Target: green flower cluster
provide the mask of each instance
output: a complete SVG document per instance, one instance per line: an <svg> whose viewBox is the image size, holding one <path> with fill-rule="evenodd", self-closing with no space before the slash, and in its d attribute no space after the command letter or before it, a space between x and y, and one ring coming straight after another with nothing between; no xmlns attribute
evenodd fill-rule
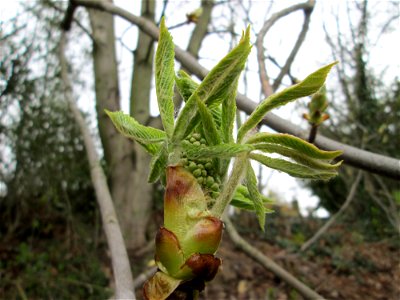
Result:
<svg viewBox="0 0 400 300"><path fill-rule="evenodd" d="M220 194L221 180L217 170L216 165L211 158L191 159L184 154L181 162L185 169L189 171L196 179L208 199L211 204L215 198L216 200ZM207 143L200 133L194 132L187 137L183 142L189 143L195 146L202 147L206 147Z"/></svg>

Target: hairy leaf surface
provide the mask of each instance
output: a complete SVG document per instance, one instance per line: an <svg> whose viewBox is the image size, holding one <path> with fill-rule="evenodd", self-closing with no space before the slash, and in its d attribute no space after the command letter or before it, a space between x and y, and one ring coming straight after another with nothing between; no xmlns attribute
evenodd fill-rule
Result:
<svg viewBox="0 0 400 300"><path fill-rule="evenodd" d="M238 186L232 199L230 203L231 205L241 209L249 210L250 211L254 211L255 209L253 201L252 201L248 190L246 186L242 185ZM261 195L262 200L264 204L264 205L273 203L273 201L267 197L263 195ZM265 208L266 213L271 213L274 211L267 208Z"/></svg>
<svg viewBox="0 0 400 300"><path fill-rule="evenodd" d="M152 127L144 126L139 123L132 117L128 115L123 113L122 111L112 112L105 110L105 111L112 121L117 130L125 136L134 140L141 144L149 153L153 155L159 151L160 147L159 143L164 141L166 138L165 132L158 129Z"/></svg>
<svg viewBox="0 0 400 300"><path fill-rule="evenodd" d="M262 119L266 113L270 110L288 103L289 102L305 96L307 96L317 92L324 83L328 74L331 69L338 62L335 62L322 68L311 74L298 84L292 86L272 95L267 98L259 105L257 107L246 121L239 130L238 135L238 142L242 141L246 133L257 125Z"/></svg>
<svg viewBox="0 0 400 300"><path fill-rule="evenodd" d="M294 160L299 163L314 169L323 170L332 170L336 169L341 165L341 161L337 163L333 164L328 163L323 160L314 159L296 150L289 148L276 144L264 143L259 144L255 144L254 147L258 150L269 153L277 153L290 158Z"/></svg>
<svg viewBox="0 0 400 300"><path fill-rule="evenodd" d="M337 175L337 172L333 170L327 171L318 170L312 169L306 166L290 162L283 159L275 158L271 158L267 156L259 154L250 154L250 158L255 160L270 168L278 170L286 173L294 177L302 178L327 180Z"/></svg>
<svg viewBox="0 0 400 300"><path fill-rule="evenodd" d="M160 25L160 35L156 55L155 73L156 91L160 115L166 134L171 139L174 127L174 105L173 101L174 91L173 89L175 76L174 71L174 45L172 38L165 25L165 19L163 17Z"/></svg>
<svg viewBox="0 0 400 300"><path fill-rule="evenodd" d="M254 149L251 145L227 144L222 144L211 146L204 147L192 145L187 143L182 143L183 149L188 157L193 159L200 158L228 158L233 157L241 153L245 152L249 152Z"/></svg>
<svg viewBox="0 0 400 300"><path fill-rule="evenodd" d="M265 143L272 143L284 146L293 149L302 153L312 158L319 159L330 160L335 158L342 154L342 151L326 151L318 149L316 146L302 139L289 134L273 133L257 133L249 138L246 143L250 144Z"/></svg>
<svg viewBox="0 0 400 300"><path fill-rule="evenodd" d="M188 100L182 110L177 119L173 137L174 143L181 141L184 137L187 128L197 113L197 103L198 99L204 102L208 106L219 103L233 92L231 91L237 86L233 84L239 76L244 67L246 61L251 48L249 41L250 41L250 33L248 28L246 32L242 37L238 45L227 55L211 70Z"/></svg>
<svg viewBox="0 0 400 300"><path fill-rule="evenodd" d="M257 180L255 173L251 165L250 161L247 162L246 179L246 185L250 196L253 202L254 207L257 218L262 231L265 231L265 207L260 193L258 189Z"/></svg>

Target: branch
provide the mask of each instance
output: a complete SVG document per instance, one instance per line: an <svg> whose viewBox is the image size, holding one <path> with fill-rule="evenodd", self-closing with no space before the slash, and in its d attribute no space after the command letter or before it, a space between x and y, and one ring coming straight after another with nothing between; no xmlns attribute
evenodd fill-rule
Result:
<svg viewBox="0 0 400 300"><path fill-rule="evenodd" d="M72 94L72 86L68 75L66 58L64 52L64 47L66 38L64 30L61 36L59 47L59 57L61 69L61 75L64 86L64 93L73 115L80 129L84 142L89 162L92 181L95 191L98 204L99 205L106 237L110 250L116 290L116 298L121 299L135 299L133 288L133 283L129 260L121 231L108 187L106 177L100 164L100 160L96 151L94 142L91 136L88 128L76 104Z"/></svg>
<svg viewBox="0 0 400 300"><path fill-rule="evenodd" d="M225 228L229 235L233 243L244 252L253 259L259 263L266 269L272 272L277 276L283 280L288 284L295 289L303 296L308 299L319 299L323 300L324 298L313 290L304 284L272 260L250 244L241 237L228 217L224 217Z"/></svg>
<svg viewBox="0 0 400 300"><path fill-rule="evenodd" d="M341 150L345 152L340 158L347 164L373 173L382 175L396 179L400 179L400 160L356 148L330 139L318 134L315 144L319 147L326 150ZM79 5L102 10L117 15L130 22L137 25L140 29L148 34L154 39L158 39L158 28L153 24L145 19L134 15L110 3L104 2L96 2L89 0L74 0ZM288 133L306 139L308 132L303 130L296 125L287 120L281 118L272 113L267 113L262 122L264 124L279 132ZM195 58L177 46L175 46L175 51L176 57L182 64L186 68L201 79L205 77L208 72L208 70L201 66ZM249 114L256 108L257 103L243 95L238 94L236 99L238 108Z"/></svg>
<svg viewBox="0 0 400 300"><path fill-rule="evenodd" d="M61 23L61 28L65 31L69 31L71 27L72 22L74 19L74 14L75 10L77 7L77 5L74 0L69 0L68 6L63 20ZM51 2L48 3L52 4ZM52 6L54 7L53 4Z"/></svg>
<svg viewBox="0 0 400 300"><path fill-rule="evenodd" d="M263 92L264 96L267 97L273 93L273 89L269 81L269 78L267 74L265 62L263 42L265 37L267 33L278 20L298 10L304 10L305 14L305 21L300 35L284 67L280 73L278 77L278 81L274 82L274 89L276 89L275 84L281 81L283 77L288 71L292 62L304 39L306 33L308 29L309 17L313 9L315 2L314 0L311 0L304 3L297 4L284 9L272 15L263 25L258 35L256 42L255 41L257 52L257 58L259 66L259 74Z"/></svg>
<svg viewBox="0 0 400 300"><path fill-rule="evenodd" d="M279 74L275 80L273 84L273 90L276 91L279 87L281 83L284 76L289 73L292 64L300 48L304 41L308 31L312 12L313 12L315 1L312 0L305 3L305 8L303 8L304 14L304 20L302 28L294 46L285 63Z"/></svg>
<svg viewBox="0 0 400 300"><path fill-rule="evenodd" d="M335 214L321 227L313 237L308 240L301 246L300 251L304 252L309 249L311 245L319 239L331 226L336 220L339 216L341 216L353 200L362 175L362 171L358 171L358 173L351 187L346 199L344 203L336 214Z"/></svg>
<svg viewBox="0 0 400 300"><path fill-rule="evenodd" d="M135 289L142 287L145 282L151 277L154 275L157 270L157 267L152 267L144 271L139 275L137 276L133 282L133 285Z"/></svg>

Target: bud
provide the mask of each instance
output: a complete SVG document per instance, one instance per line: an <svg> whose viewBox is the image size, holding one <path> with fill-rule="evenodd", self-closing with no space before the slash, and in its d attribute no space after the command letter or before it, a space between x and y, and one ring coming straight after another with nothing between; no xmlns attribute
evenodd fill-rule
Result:
<svg viewBox="0 0 400 300"><path fill-rule="evenodd" d="M155 260L159 270L144 286L144 293L145 299L165 299L182 283L194 280L202 282L213 280L221 263L220 259L214 256L222 237L223 224L219 219L211 216L207 208L207 200L196 178L187 170L179 166L169 166L167 170L167 181L164 202L164 227L160 228L156 237L156 249Z"/></svg>

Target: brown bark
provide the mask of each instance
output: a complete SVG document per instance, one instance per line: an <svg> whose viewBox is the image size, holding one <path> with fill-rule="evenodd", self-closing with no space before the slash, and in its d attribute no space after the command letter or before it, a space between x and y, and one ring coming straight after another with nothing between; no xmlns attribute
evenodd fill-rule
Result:
<svg viewBox="0 0 400 300"><path fill-rule="evenodd" d="M113 16L107 13L92 9L88 9L93 39L93 60L95 79L96 105L100 136L103 146L105 159L107 163L112 197L114 201L117 214L122 230L128 248L136 245L137 236L135 236L134 211L134 186L133 184L135 177L134 169L135 161L134 151L131 142L117 132L110 120L105 114L104 109L112 111L120 110L120 101L118 85L118 74L115 49L115 40Z"/></svg>
<svg viewBox="0 0 400 300"><path fill-rule="evenodd" d="M154 44L153 39L149 36L141 31L139 31L137 47L134 53L134 65L132 79L130 101L130 113L140 124L148 124L151 119L149 107L153 68ZM153 186L147 182L151 157L143 150L139 144L135 143L134 147L136 156L135 173L135 180L133 183L133 195L134 203L132 204L133 212L132 219L134 234L136 238L134 247L143 246L146 242L146 230L150 215L153 201ZM152 1L142 0L141 16L154 22L156 2Z"/></svg>

